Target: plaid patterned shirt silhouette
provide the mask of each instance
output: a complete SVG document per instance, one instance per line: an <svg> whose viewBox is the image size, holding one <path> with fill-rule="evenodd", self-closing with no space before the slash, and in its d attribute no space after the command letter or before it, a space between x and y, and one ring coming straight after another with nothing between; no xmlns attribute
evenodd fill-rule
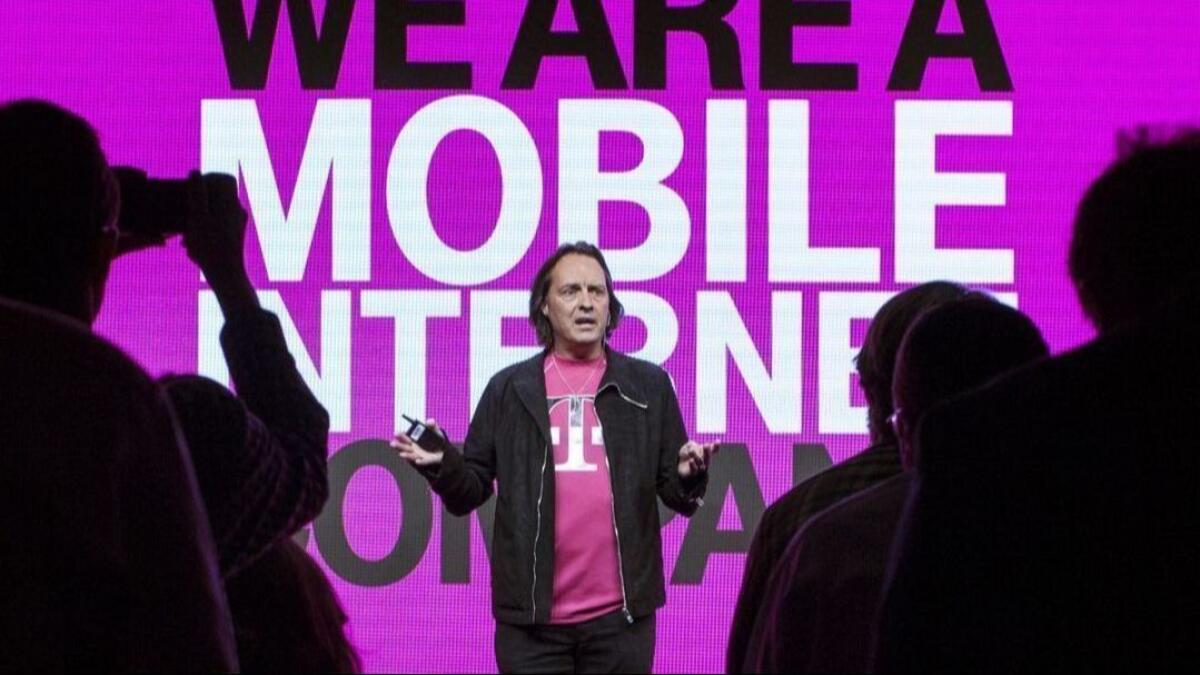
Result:
<svg viewBox="0 0 1200 675"><path fill-rule="evenodd" d="M318 515L328 495L326 460L329 416L301 378L288 351L278 318L263 309L229 315L221 332L221 341L237 396L211 379L193 375L165 377L162 382L173 404L189 446L217 546L220 572L225 579L251 563L278 540L294 533Z"/></svg>

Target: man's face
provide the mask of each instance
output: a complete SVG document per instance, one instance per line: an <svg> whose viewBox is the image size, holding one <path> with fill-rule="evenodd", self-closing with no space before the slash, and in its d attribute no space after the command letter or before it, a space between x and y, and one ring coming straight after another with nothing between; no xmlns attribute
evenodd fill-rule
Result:
<svg viewBox="0 0 1200 675"><path fill-rule="evenodd" d="M606 332L609 310L609 298L603 270L597 261L589 256L578 254L568 254L557 263L551 273L550 286L542 312L549 319L554 333L555 345L573 351L583 348L594 348L602 345Z"/></svg>

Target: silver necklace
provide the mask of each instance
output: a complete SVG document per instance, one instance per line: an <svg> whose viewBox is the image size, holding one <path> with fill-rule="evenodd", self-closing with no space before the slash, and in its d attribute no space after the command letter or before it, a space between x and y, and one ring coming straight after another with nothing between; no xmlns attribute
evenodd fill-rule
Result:
<svg viewBox="0 0 1200 675"><path fill-rule="evenodd" d="M582 383L577 389L572 387L563 374L558 364L558 360L556 355L552 354L551 357L553 366L561 381L573 397L580 397L580 391L586 390L587 385L599 370L601 366L606 364L606 359L602 357L596 364Z"/></svg>

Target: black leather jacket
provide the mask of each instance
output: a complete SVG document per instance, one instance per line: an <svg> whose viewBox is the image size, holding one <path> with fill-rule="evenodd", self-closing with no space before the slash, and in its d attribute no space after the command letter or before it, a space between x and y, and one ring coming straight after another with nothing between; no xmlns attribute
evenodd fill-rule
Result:
<svg viewBox="0 0 1200 675"><path fill-rule="evenodd" d="M447 451L437 472L426 475L452 514L463 515L483 504L492 495L494 479L498 482L492 556L493 611L497 621L517 625L549 623L553 591L555 514L555 482L543 366L544 353L502 370L491 379L477 407L461 452ZM677 472L678 451L688 440L674 389L667 373L656 365L607 350L607 370L597 390L595 406L604 434L611 479L626 619L649 615L666 602L657 496L669 507L689 517L698 507L708 481L706 473L684 486Z"/></svg>

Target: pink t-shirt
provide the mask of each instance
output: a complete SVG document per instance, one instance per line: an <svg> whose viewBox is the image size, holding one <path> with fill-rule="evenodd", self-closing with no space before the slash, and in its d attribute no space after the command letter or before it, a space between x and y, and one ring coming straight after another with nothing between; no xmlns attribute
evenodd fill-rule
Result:
<svg viewBox="0 0 1200 675"><path fill-rule="evenodd" d="M595 395L606 366L603 358L588 362L557 359L552 353L543 361L556 482L554 595L550 622L554 624L573 624L583 622L622 608L623 602L611 485L602 431L594 406Z"/></svg>

